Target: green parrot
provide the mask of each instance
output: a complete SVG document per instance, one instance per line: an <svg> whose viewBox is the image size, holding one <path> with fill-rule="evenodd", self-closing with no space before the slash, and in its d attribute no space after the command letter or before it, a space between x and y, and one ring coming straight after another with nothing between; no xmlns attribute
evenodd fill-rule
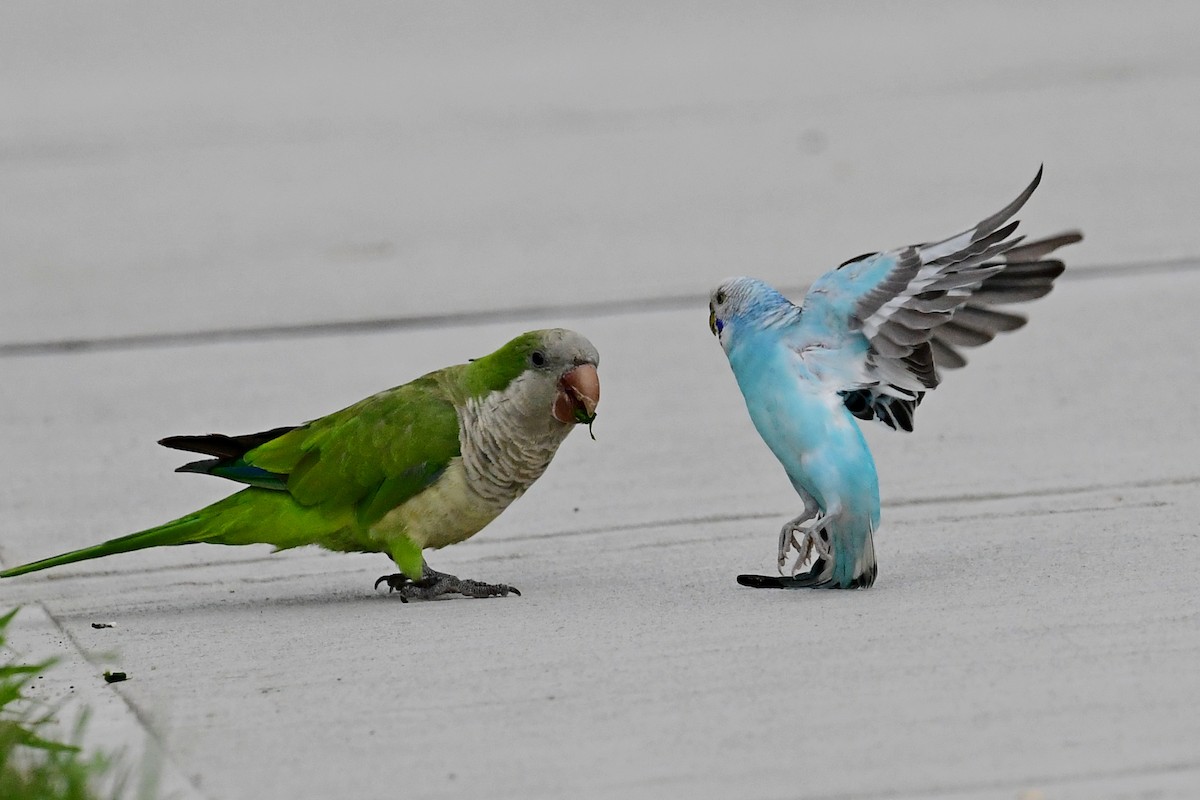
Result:
<svg viewBox="0 0 1200 800"><path fill-rule="evenodd" d="M166 437L161 445L212 457L184 465L176 471L213 475L249 485L238 493L178 519L150 529L0 572L0 579L83 560L157 546L208 543L235 545L267 543L280 550L309 544L344 552L381 552L391 557L401 572L378 579L406 601L411 598L431 599L450 592L478 598L521 593L511 586L465 580L429 569L422 551L461 542L484 528L539 478L574 425L593 422L599 397L598 352L584 336L562 328L524 333L487 356L438 370L306 424L239 436L214 435Z"/></svg>

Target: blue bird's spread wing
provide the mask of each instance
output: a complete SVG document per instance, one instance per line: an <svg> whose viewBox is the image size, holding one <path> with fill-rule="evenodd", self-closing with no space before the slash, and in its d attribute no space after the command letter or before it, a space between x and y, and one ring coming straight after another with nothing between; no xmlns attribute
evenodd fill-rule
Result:
<svg viewBox="0 0 1200 800"><path fill-rule="evenodd" d="M860 381L840 389L846 407L861 420L877 419L896 430L912 431L914 411L926 392L940 383L939 367L957 368L967 363L959 348L982 346L1000 333L1014 330L1025 324L1025 317L992 306L1033 300L1046 294L1064 268L1061 261L1045 258L1057 248L1083 238L1074 231L1023 244L1022 237L1013 236L1018 222L1010 221L1037 188L1042 174L1042 170L1013 202L966 231L942 240L854 258L818 279L804 299L804 315L822 320L826 331L847 342L857 333L866 339L867 347Z"/></svg>
<svg viewBox="0 0 1200 800"><path fill-rule="evenodd" d="M1078 231L1069 231L1031 242L1023 243L1007 251L995 261L1004 264L1004 269L986 280L954 314L948 322L934 329L930 342L937 368L961 368L967 364L966 357L955 348L980 346L992 340L997 334L1017 330L1027 322L1026 316L997 309L993 306L1025 302L1043 297L1051 291L1054 281L1066 268L1061 260L1046 257L1058 248L1081 241L1083 237Z"/></svg>
<svg viewBox="0 0 1200 800"><path fill-rule="evenodd" d="M1083 237L1078 231L1070 231L1028 243L1023 243L1007 251L988 265L1003 264L1004 269L985 280L947 322L932 329L929 343L936 369L956 369L967 365L967 359L960 349L980 346L990 341L998 334L1015 331L1027 323L1026 316L994 307L1037 299L1050 292L1054 281L1065 269L1062 261L1045 257L1057 248L1080 241ZM911 432L915 410L925 395L919 391L914 398L882 393L877 386L843 392L844 403L850 412L862 420L877 419L892 429Z"/></svg>

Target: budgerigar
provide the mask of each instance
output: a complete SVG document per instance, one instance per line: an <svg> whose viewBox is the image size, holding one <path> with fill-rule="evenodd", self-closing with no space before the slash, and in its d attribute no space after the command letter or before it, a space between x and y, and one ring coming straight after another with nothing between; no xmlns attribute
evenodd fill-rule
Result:
<svg viewBox="0 0 1200 800"><path fill-rule="evenodd" d="M429 569L422 552L462 541L484 528L540 477L575 424L592 422L599 399L598 351L585 337L566 329L551 329L524 333L489 355L439 370L306 424L239 436L212 435L169 437L160 444L212 457L180 467L179 471L209 474L250 485L230 497L161 526L0 572L6 578L58 565L155 546L206 543L237 545L267 542L280 550L310 544L344 552L379 552L389 555L402 572L379 578L405 600L453 593L482 597L521 593L508 585L465 580Z"/></svg>
<svg viewBox="0 0 1200 800"><path fill-rule="evenodd" d="M1027 301L1046 295L1064 268L1062 262L1045 258L1054 250L1083 238L1075 230L1026 244L1014 233L1018 222L1009 222L1039 185L1042 170L1013 203L964 232L942 240L853 258L818 278L798 307L764 282L743 276L722 281L710 294L710 328L721 342L756 429L782 465L803 504L803 512L781 528L777 554L780 576L741 575L738 583L758 588L864 588L872 585L878 573L872 537L881 520L876 466L855 418L876 419L894 429L911 432L914 411L925 393L939 384L938 367L961 367L966 361L955 348L977 346L1025 324L1025 318L992 306ZM790 575L782 574L792 548L799 554Z"/></svg>

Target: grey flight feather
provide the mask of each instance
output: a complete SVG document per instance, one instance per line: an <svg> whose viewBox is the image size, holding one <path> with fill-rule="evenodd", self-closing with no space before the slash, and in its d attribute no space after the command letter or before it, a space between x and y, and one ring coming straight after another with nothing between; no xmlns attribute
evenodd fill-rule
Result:
<svg viewBox="0 0 1200 800"><path fill-rule="evenodd" d="M861 297L855 310L858 324L868 339L871 351L867 361L879 382L841 395L847 408L861 420L877 419L893 429L911 431L914 413L927 391L940 383L938 368L960 368L968 362L958 348L976 347L991 341L996 335L1023 327L1026 317L991 306L1036 300L1051 291L1055 279L1065 270L1062 261L1045 258L1058 248L1081 241L1082 234L1073 230L1030 242L1013 236L1018 223L1008 221L1020 210L1040 183L1043 171L1039 168L1036 177L1013 202L967 231L937 242L911 246L892 252L896 262L889 274L870 292ZM879 254L868 254L845 262L844 266Z"/></svg>
<svg viewBox="0 0 1200 800"><path fill-rule="evenodd" d="M894 262L890 271L875 287L861 298L855 309L856 322L869 342L868 368L910 397L914 390L935 388L938 382L936 370L931 374L918 359L919 373L906 369L913 381L895 380L895 364L885 364L910 357L916 348L930 341L935 330L949 323L955 313L987 280L998 277L1008 265L1003 255L1021 244L1021 238L1014 236L1018 223L1010 220L1021 208L1039 184L1043 172L1040 167L1034 179L1016 199L969 230L937 242L906 247L891 253ZM986 341L961 330L953 330L947 343L969 345ZM1009 287L1002 286L997 292L1010 291Z"/></svg>

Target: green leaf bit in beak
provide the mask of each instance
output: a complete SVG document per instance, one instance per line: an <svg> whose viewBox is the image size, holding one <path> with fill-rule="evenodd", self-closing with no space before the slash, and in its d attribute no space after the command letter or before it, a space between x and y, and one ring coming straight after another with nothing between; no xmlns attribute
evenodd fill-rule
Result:
<svg viewBox="0 0 1200 800"><path fill-rule="evenodd" d="M590 428L596 417L596 407L599 401L600 393L599 381L595 366L589 362L577 366L564 374L559 382L559 390L553 409L555 418L564 423L589 424L589 434L595 439Z"/></svg>

